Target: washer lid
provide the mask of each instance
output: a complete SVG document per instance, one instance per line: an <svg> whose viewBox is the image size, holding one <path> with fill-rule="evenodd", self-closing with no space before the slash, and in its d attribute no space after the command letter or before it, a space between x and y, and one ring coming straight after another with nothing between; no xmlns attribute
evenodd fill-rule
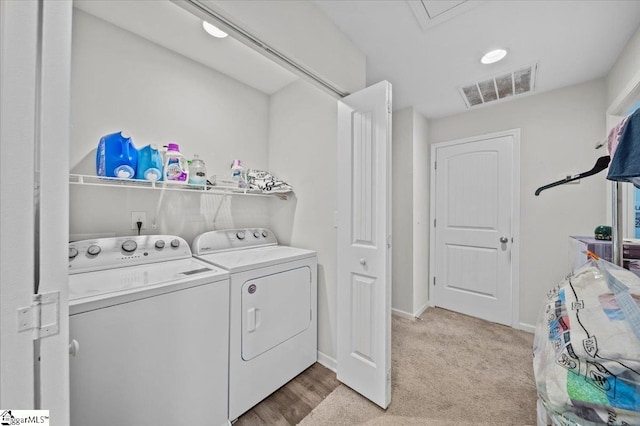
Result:
<svg viewBox="0 0 640 426"><path fill-rule="evenodd" d="M221 269L193 258L135 266L125 267L69 275L69 305L71 314L104 307L191 287L227 279L229 275L227 271Z"/></svg>
<svg viewBox="0 0 640 426"><path fill-rule="evenodd" d="M317 252L309 250L287 246L275 245L242 250L228 251L196 256L197 258L213 264L225 269L232 273L256 269L307 258L315 257Z"/></svg>

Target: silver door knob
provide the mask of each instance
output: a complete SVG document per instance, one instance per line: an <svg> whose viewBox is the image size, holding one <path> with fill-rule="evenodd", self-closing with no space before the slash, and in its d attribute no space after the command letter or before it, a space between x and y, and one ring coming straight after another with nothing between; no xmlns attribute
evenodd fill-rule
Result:
<svg viewBox="0 0 640 426"><path fill-rule="evenodd" d="M367 261L366 263L366 259L362 258L359 261L360 264L364 266L365 264L366 266Z"/></svg>
<svg viewBox="0 0 640 426"><path fill-rule="evenodd" d="M508 242L508 238L504 236L502 237L500 237L499 241L502 243L506 243Z"/></svg>
<svg viewBox="0 0 640 426"><path fill-rule="evenodd" d="M69 354L74 357L76 356L79 350L79 343L77 340L73 339L71 343L69 345Z"/></svg>

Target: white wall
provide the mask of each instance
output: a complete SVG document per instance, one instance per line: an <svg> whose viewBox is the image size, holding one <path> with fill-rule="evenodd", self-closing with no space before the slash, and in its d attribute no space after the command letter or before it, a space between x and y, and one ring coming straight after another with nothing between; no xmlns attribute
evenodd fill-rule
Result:
<svg viewBox="0 0 640 426"><path fill-rule="evenodd" d="M165 145L171 140L179 143L183 154L190 158L196 153L206 162L208 174L228 174L232 159L242 159L245 167L268 169L269 111L268 96L211 69L74 8L72 59L72 125L70 159L72 172L95 175L95 150L100 136L120 130L128 131L138 149L150 143ZM70 234L81 234L101 232L130 236L131 211L146 211L149 222L153 221L160 196L158 191L132 190L71 186ZM162 201L157 230L148 229L146 233L165 233L181 235L189 241L197 234L213 229L213 214L222 197L167 192ZM262 198L234 198L225 200L217 222L217 228L268 225L267 200Z"/></svg>
<svg viewBox="0 0 640 426"><path fill-rule="evenodd" d="M316 250L318 255L318 350L332 359L336 358L336 230L334 226L334 212L336 208L336 167L337 103L335 99L303 81L291 84L270 97L270 133L269 160L270 170L293 186L296 195L285 201L271 200L271 224L281 243Z"/></svg>
<svg viewBox="0 0 640 426"><path fill-rule="evenodd" d="M392 262L392 306L394 310L417 317L425 308L428 302L428 263L423 259L428 259L429 235L428 221L429 217L429 165L428 122L424 117L415 111L413 106L393 113L392 156L392 189L393 193L392 228L393 241Z"/></svg>
<svg viewBox="0 0 640 426"><path fill-rule="evenodd" d="M425 260L429 258L429 200L430 176L430 147L428 141L428 120L414 110L413 124L413 156L412 160L414 172L413 177L413 232L414 236L413 247L413 311L414 315L418 315L426 308L429 299L428 264Z"/></svg>
<svg viewBox="0 0 640 426"><path fill-rule="evenodd" d="M392 134L392 270L392 308L412 316L413 312L413 241L414 237L413 226L413 201L414 169L413 164L414 112L413 108L407 108L393 113Z"/></svg>
<svg viewBox="0 0 640 426"><path fill-rule="evenodd" d="M618 58L606 78L607 98L607 106L609 106L614 100L622 92L625 87L634 76L640 72L640 26L629 40Z"/></svg>
<svg viewBox="0 0 640 426"><path fill-rule="evenodd" d="M533 195L536 188L569 175L589 170L599 156L607 154L602 150L594 150L595 143L605 137L606 90L603 79L468 112L454 116L432 120L429 129L429 143L435 143L516 128L521 128L521 214L520 323L527 325L535 325L546 292L560 281L567 273L568 235L592 235L595 227L606 223L606 186L604 173L582 180L579 184L561 186L542 192L538 198Z"/></svg>

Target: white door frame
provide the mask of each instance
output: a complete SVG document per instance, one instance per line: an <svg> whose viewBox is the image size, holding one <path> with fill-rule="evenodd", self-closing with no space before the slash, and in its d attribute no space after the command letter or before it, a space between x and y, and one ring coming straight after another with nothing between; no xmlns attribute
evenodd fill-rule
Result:
<svg viewBox="0 0 640 426"><path fill-rule="evenodd" d="M520 264L520 128L459 139L436 143L431 145L430 207L430 224L432 232L430 232L429 267L429 288L433 289L435 273L436 258L434 220L436 216L436 172L435 167L437 148L471 143L483 140L507 136L513 136L513 160L512 213L512 234L513 242L511 246L511 254L512 270L511 274L512 290L512 310L511 327L520 328L519 310L520 296L519 276ZM433 291L429 291L429 306L435 306Z"/></svg>
<svg viewBox="0 0 640 426"><path fill-rule="evenodd" d="M39 294L56 293L60 296L58 313L59 334L41 338L36 353L40 359L36 371L36 408L49 410L56 424L66 424L70 418L69 374L68 277L69 196L68 172L69 165L72 21L73 5L72 0L41 1L41 26L40 63L37 136L38 147L36 176L40 177L38 211L37 250L39 254Z"/></svg>

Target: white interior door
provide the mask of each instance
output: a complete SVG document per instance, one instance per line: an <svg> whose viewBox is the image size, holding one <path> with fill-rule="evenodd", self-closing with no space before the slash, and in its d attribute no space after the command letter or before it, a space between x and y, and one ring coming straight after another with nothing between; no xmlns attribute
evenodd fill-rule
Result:
<svg viewBox="0 0 640 426"><path fill-rule="evenodd" d="M67 287L68 189L69 94L72 1L0 1L0 164L1 234L0 275L1 330L0 339L0 405L4 409L46 409L57 424L69 423ZM37 304L32 299L35 291L59 295L58 303L50 303L44 298L40 315L28 314L19 316L18 312ZM37 325L49 326L42 329L51 336L38 339Z"/></svg>
<svg viewBox="0 0 640 426"><path fill-rule="evenodd" d="M387 82L382 82L344 98L338 102L338 223L337 271L338 275L337 314L337 379L385 409L389 405L391 397L391 239L391 85Z"/></svg>
<svg viewBox="0 0 640 426"><path fill-rule="evenodd" d="M33 190L34 186L35 108L36 55L38 39L38 6L37 2L12 1L0 1L0 99L0 314L0 406L4 409L34 409L34 368L33 341L31 333L17 331L17 309L30 305L34 288L34 209Z"/></svg>
<svg viewBox="0 0 640 426"><path fill-rule="evenodd" d="M494 322L515 326L517 319L517 253L519 170L519 131L505 133L433 145L431 157L435 159L432 189L432 210L435 242L432 246L432 282L434 290L434 305Z"/></svg>

